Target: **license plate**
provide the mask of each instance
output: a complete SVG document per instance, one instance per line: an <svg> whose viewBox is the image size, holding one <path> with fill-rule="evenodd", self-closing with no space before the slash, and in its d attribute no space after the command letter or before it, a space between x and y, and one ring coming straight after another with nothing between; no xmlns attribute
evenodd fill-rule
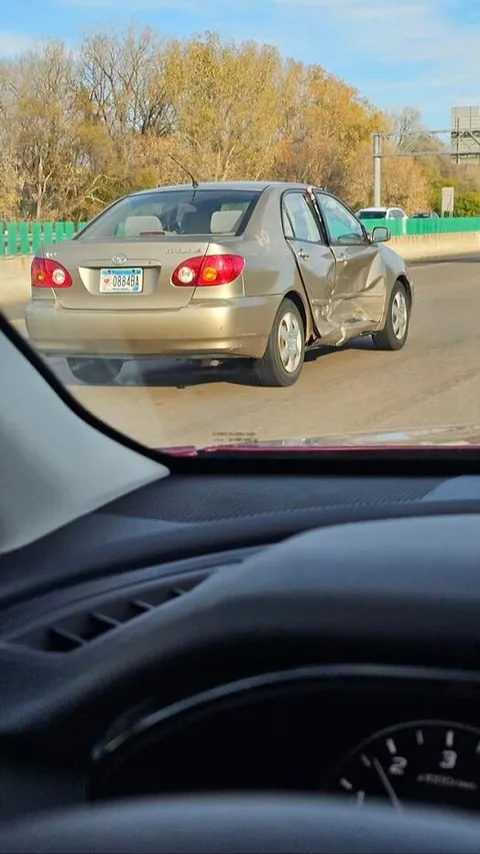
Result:
<svg viewBox="0 0 480 854"><path fill-rule="evenodd" d="M143 270L140 268L101 268L100 273L99 293L140 293L143 289Z"/></svg>

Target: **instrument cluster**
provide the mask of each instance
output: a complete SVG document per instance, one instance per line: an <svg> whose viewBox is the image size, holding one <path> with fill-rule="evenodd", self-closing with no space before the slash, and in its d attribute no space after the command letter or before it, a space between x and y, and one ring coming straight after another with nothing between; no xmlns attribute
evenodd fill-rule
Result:
<svg viewBox="0 0 480 854"><path fill-rule="evenodd" d="M358 673L355 668L329 673L327 668L318 667L272 674L220 687L162 709L153 699L141 710L134 710L115 723L93 753L90 796L100 800L138 795L232 791L293 791L328 794L349 799L354 809L380 799L397 811L413 803L476 812L480 807L480 684L418 675Z"/></svg>

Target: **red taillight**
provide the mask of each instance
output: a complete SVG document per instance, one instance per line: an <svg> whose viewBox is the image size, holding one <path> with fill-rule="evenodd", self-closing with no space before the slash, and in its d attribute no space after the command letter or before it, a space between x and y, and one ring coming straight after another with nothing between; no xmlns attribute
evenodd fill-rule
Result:
<svg viewBox="0 0 480 854"><path fill-rule="evenodd" d="M181 262L172 275L172 284L176 286L192 287L230 284L241 275L245 266L245 260L242 256L222 254L191 258Z"/></svg>
<svg viewBox="0 0 480 854"><path fill-rule="evenodd" d="M72 284L72 279L69 273L64 266L54 260L35 257L32 262L31 267L31 286L37 288L69 288Z"/></svg>

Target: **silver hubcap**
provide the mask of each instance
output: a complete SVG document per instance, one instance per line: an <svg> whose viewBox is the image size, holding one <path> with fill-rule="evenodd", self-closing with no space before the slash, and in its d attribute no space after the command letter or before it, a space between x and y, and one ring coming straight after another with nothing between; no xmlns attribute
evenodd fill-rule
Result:
<svg viewBox="0 0 480 854"><path fill-rule="evenodd" d="M292 312L287 312L282 318L279 325L278 338L279 354L285 371L289 373L294 373L298 367L302 354L302 330L297 318Z"/></svg>
<svg viewBox="0 0 480 854"><path fill-rule="evenodd" d="M395 337L399 340L403 338L406 332L408 320L408 312L407 301L405 295L402 291L398 291L395 295L392 305L392 326Z"/></svg>

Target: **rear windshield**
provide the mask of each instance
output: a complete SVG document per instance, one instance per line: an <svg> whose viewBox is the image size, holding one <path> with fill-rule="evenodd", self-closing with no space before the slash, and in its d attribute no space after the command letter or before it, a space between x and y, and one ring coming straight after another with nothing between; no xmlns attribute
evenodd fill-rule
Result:
<svg viewBox="0 0 480 854"><path fill-rule="evenodd" d="M77 238L82 241L104 239L150 237L154 238L162 234L195 235L235 235L241 232L249 218L261 191L256 190L183 189L175 190L157 190L124 198L93 220Z"/></svg>
<svg viewBox="0 0 480 854"><path fill-rule="evenodd" d="M386 210L370 210L368 211L359 211L357 215L359 219L381 219L386 218Z"/></svg>

